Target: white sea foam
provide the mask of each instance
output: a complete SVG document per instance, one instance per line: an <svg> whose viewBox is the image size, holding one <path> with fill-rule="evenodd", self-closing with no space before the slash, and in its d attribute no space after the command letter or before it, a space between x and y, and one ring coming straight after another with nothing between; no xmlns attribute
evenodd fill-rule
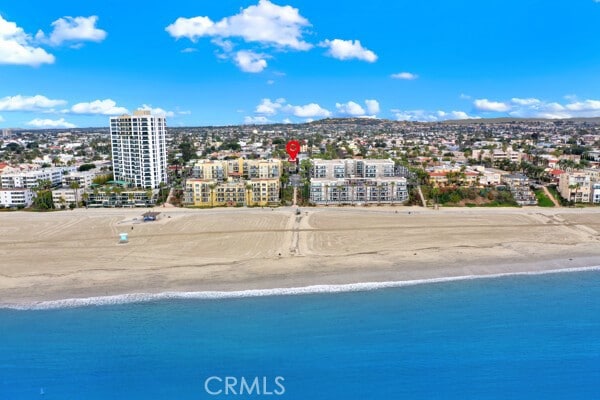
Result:
<svg viewBox="0 0 600 400"><path fill-rule="evenodd" d="M147 293L138 293L118 295L34 302L25 304L0 304L0 308L22 310L48 310L53 309L124 304L179 299L223 299L291 295L301 295L326 293L356 292L433 283L439 283L466 280L499 278L513 276L541 275L574 272L595 271L600 271L600 266L569 268L537 271L503 273L483 275L472 275L401 281L369 282L360 283L329 285L316 285L301 287L265 289L234 291L207 291L185 292L165 292L153 294Z"/></svg>

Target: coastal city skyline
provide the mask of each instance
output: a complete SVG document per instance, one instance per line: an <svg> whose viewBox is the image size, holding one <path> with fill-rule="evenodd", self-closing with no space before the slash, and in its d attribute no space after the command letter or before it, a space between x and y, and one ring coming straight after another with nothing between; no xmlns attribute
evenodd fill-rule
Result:
<svg viewBox="0 0 600 400"><path fill-rule="evenodd" d="M436 121L452 119L505 117L522 118L600 117L597 75L599 54L593 26L600 12L600 4L593 0L548 5L538 1L473 3L466 1L449 4L438 1L421 4L379 1L339 5L296 0L274 1L262 0L231 3L197 3L177 0L162 8L159 2L82 4L59 1L50 6L40 1L0 5L0 128L63 128L105 126L109 116L121 115L142 107L167 116L170 126L193 126L301 122L331 117L375 117L395 120Z"/></svg>

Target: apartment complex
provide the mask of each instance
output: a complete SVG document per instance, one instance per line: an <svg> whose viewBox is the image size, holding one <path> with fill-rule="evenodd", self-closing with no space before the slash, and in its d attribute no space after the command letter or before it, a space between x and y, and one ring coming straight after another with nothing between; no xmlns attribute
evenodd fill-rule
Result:
<svg viewBox="0 0 600 400"><path fill-rule="evenodd" d="M105 190L107 191L100 190L86 191L84 195L79 197L85 197L87 207L95 208L102 207L108 208L111 207L148 207L156 205L156 198L155 193L151 190L140 190L132 189L130 190Z"/></svg>
<svg viewBox="0 0 600 400"><path fill-rule="evenodd" d="M507 174L502 176L502 183L506 184L513 196L513 197L517 203L522 206L531 205L537 205L537 199L534 192L531 189L531 184L529 179L526 175L519 173L513 174Z"/></svg>
<svg viewBox="0 0 600 400"><path fill-rule="evenodd" d="M184 196L184 204L207 207L220 206L257 206L278 205L280 201L280 180L282 169L282 161L273 159L265 160L248 160L240 158L231 160L199 160L192 170L192 178L186 180L186 190Z"/></svg>
<svg viewBox="0 0 600 400"><path fill-rule="evenodd" d="M404 202L408 199L407 182L405 177L396 176L394 162L389 159L338 159L336 160L313 160L311 168L310 201L316 204L356 204Z"/></svg>
<svg viewBox="0 0 600 400"><path fill-rule="evenodd" d="M595 183L600 183L600 180L593 179L595 174L588 172L590 171L577 171L567 172L560 175L558 189L560 194L564 199L578 203L589 203L594 197L592 191Z"/></svg>
<svg viewBox="0 0 600 400"><path fill-rule="evenodd" d="M94 179L97 175L94 171L86 171L84 172L72 172L68 174L63 176L62 181L63 186L69 187L75 183L81 188L87 188L91 186Z"/></svg>
<svg viewBox="0 0 600 400"><path fill-rule="evenodd" d="M63 168L46 168L42 169L23 172L3 173L1 176L1 185L3 189L25 188L32 189L37 187L40 181L49 181L51 186L57 186L61 184L63 177Z"/></svg>
<svg viewBox="0 0 600 400"><path fill-rule="evenodd" d="M166 124L165 116L152 116L149 111L139 110L132 115L125 115L110 118L110 129L113 171L115 180L127 182L135 187L146 188L158 188L161 183L167 183L167 173Z"/></svg>
<svg viewBox="0 0 600 400"><path fill-rule="evenodd" d="M5 207L28 207L32 205L34 195L32 189L20 188L14 188L10 189L2 188L0 191L0 206Z"/></svg>

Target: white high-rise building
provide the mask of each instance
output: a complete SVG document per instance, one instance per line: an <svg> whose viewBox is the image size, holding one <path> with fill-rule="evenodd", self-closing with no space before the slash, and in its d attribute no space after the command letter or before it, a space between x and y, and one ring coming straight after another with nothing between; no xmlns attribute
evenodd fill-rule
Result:
<svg viewBox="0 0 600 400"><path fill-rule="evenodd" d="M114 180L125 181L136 187L147 188L158 188L161 182L167 183L166 121L164 116L157 116L151 115L149 110L137 110L133 116L127 115L110 118L110 127Z"/></svg>

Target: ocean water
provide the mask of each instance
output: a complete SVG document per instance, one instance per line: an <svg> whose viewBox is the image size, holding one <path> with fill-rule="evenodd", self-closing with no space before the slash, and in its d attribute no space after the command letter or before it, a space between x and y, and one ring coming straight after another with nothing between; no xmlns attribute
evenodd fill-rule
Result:
<svg viewBox="0 0 600 400"><path fill-rule="evenodd" d="M217 299L174 299L135 303L42 310L0 309L0 399L209 399L232 398L328 399L585 399L600 398L600 270L591 271L441 282L366 291ZM249 384L240 396L242 377Z"/></svg>

